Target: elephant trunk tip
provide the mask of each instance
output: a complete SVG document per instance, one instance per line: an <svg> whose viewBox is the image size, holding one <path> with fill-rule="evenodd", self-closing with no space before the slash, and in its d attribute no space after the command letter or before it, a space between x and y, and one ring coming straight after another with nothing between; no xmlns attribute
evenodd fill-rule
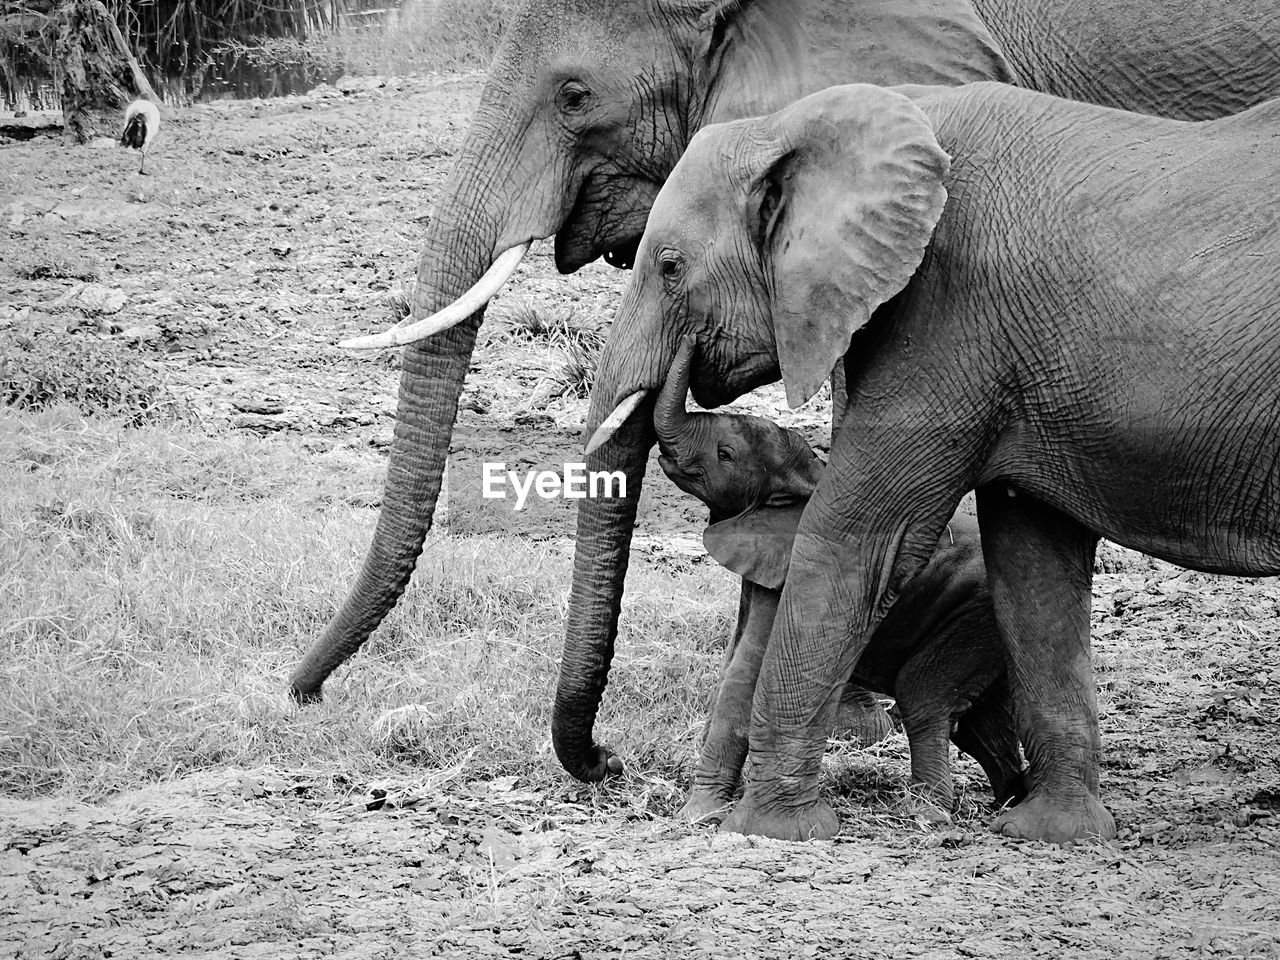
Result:
<svg viewBox="0 0 1280 960"><path fill-rule="evenodd" d="M288 688L289 697L297 706L305 706L323 702L323 683L316 683L300 679L291 679Z"/></svg>

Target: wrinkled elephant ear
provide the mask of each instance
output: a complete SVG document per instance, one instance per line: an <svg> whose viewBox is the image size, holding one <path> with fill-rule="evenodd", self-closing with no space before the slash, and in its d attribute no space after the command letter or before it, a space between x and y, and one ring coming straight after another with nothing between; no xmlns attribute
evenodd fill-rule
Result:
<svg viewBox="0 0 1280 960"><path fill-rule="evenodd" d="M786 578L793 543L805 502L800 502L783 507L762 507L710 525L704 532L703 541L708 553L724 566L745 579L775 590L781 590Z"/></svg>
<svg viewBox="0 0 1280 960"><path fill-rule="evenodd" d="M867 324L874 310L903 289L919 266L948 197L943 182L949 170L949 157L939 146L927 116L905 96L878 87L855 85L830 88L799 100L761 122L770 142L752 194L757 200L755 234L765 264L780 365L790 406L795 407L809 399L829 375L835 360L846 352L852 333Z"/></svg>

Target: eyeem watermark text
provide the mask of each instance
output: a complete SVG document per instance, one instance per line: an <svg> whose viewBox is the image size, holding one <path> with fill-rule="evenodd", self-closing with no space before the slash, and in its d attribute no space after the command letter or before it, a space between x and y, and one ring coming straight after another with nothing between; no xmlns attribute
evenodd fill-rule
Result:
<svg viewBox="0 0 1280 960"><path fill-rule="evenodd" d="M522 510L531 491L543 499L567 498L572 499L626 497L626 478L624 472L587 471L585 462L565 463L560 474L553 470L530 470L521 475L515 471L507 470L505 462L487 462L482 465L482 497L486 499L507 499L511 490L515 493L515 511Z"/></svg>

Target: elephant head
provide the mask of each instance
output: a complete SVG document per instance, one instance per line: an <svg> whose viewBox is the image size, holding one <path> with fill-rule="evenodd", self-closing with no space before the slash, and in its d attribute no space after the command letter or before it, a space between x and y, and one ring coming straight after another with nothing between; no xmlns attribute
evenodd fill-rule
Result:
<svg viewBox="0 0 1280 960"><path fill-rule="evenodd" d="M613 4L576 0L528 0L516 16L495 58L480 103L424 237L413 319L384 334L348 341L358 347L409 345L404 355L396 427L379 521L365 562L344 604L291 676L291 693L300 701L318 700L325 677L363 643L403 592L430 527L460 394L486 301L514 271L531 240L554 237L556 264L569 273L601 256L618 267L629 267L653 199L692 135L707 118L760 112L800 91L791 5L777 0L641 0Z"/></svg>
<svg viewBox="0 0 1280 960"><path fill-rule="evenodd" d="M738 414L689 413L684 406L696 342L686 337L658 396L654 420L660 451L659 464L671 481L709 506L711 523L704 532L703 541L708 553L725 567L748 580L773 589L782 589L799 516L822 475L823 463L800 434L761 417Z"/></svg>
<svg viewBox="0 0 1280 960"><path fill-rule="evenodd" d="M874 311L904 288L920 264L947 199L944 181L950 165L925 114L903 93L855 84L813 94L768 117L711 126L697 135L654 204L632 278L601 360L596 388L603 414L629 394L661 387L683 337L697 341L698 365L690 383L700 405L716 407L760 385L782 378L790 406L797 407L812 397Z"/></svg>
<svg viewBox="0 0 1280 960"><path fill-rule="evenodd" d="M689 413L684 405L696 346L692 338L685 338L658 396L654 414L654 425L660 450L659 465L676 485L708 505L713 523L767 507L783 507L805 502L816 486L823 464L802 436L763 417L738 414Z"/></svg>
<svg viewBox="0 0 1280 960"><path fill-rule="evenodd" d="M712 126L697 134L654 204L624 299L601 357L589 417L591 464L641 472L647 452L643 422L615 415L662 387L684 338L696 340L698 364L691 378L694 398L704 407L715 407L765 383L783 379L790 405L798 406L813 395L875 311L906 286L922 260L944 206L949 159L938 144L928 118L905 96L876 87L858 85L831 89L806 97L770 116ZM607 500L586 500L581 506L566 651L592 667L583 677L562 670L553 729L556 751L569 771L596 777L620 768L620 761L591 740L591 727L607 673L626 562L625 549L593 553L596 543L618 544L629 530L607 536L617 508ZM635 510L623 519L629 529Z"/></svg>

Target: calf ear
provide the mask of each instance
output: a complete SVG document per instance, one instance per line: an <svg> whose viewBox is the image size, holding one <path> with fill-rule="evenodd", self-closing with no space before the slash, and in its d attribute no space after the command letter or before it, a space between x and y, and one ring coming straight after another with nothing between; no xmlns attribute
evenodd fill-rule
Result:
<svg viewBox="0 0 1280 960"><path fill-rule="evenodd" d="M939 147L927 116L907 97L878 87L853 85L830 88L802 99L758 122L768 145L757 158L748 216L765 268L778 356L789 404L794 408L809 399L829 375L835 360L847 351L852 333L868 323L874 310L904 288L920 264L948 197L943 182L949 170L949 156Z"/></svg>
<svg viewBox="0 0 1280 960"><path fill-rule="evenodd" d="M745 579L775 590L781 590L785 581L795 534L805 504L801 502L782 507L763 507L711 525L704 531L703 540L708 553L724 566Z"/></svg>

